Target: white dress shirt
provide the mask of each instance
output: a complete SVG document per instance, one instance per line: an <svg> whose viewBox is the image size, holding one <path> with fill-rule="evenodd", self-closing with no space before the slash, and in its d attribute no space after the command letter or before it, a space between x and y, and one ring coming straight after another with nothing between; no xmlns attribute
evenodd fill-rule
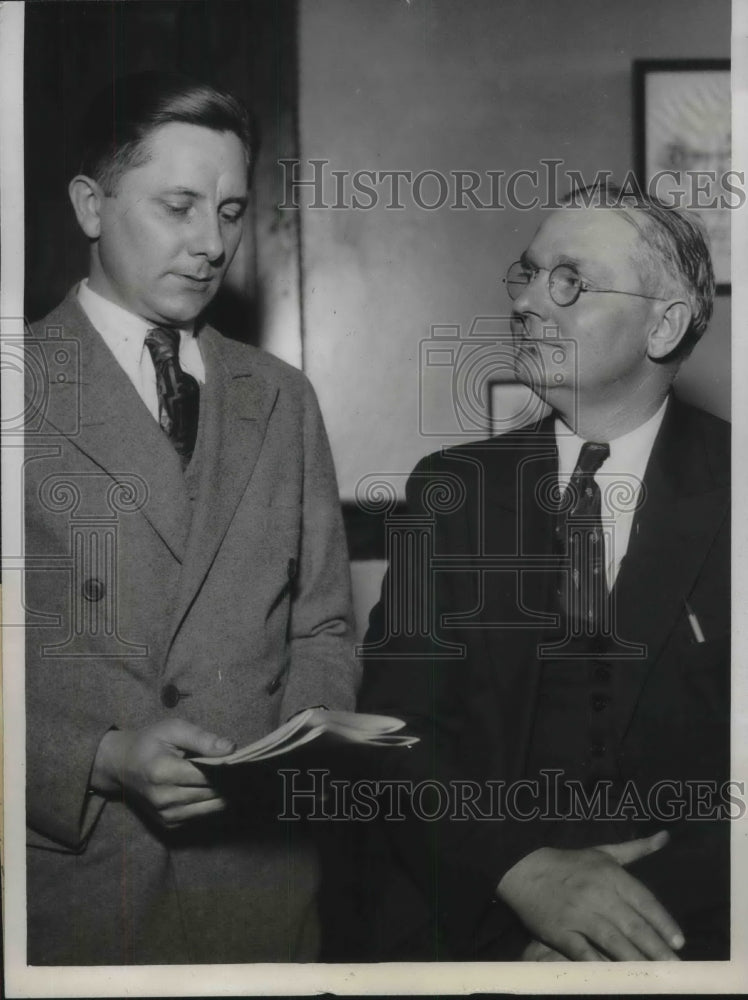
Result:
<svg viewBox="0 0 748 1000"><path fill-rule="evenodd" d="M656 413L644 423L630 432L609 442L610 454L593 477L601 490L601 519L605 541L607 582L609 590L613 587L628 546L635 514L640 501L642 481L654 442L664 417L667 404L667 398ZM559 462L558 480L560 488L565 489L576 466L584 439L573 433L558 417L554 423Z"/></svg>
<svg viewBox="0 0 748 1000"><path fill-rule="evenodd" d="M159 410L155 368L149 351L145 344L146 335L155 325L128 311L93 291L85 278L79 285L77 293L79 304L128 377L155 420L159 421ZM179 361L183 371L191 375L201 384L205 384L205 367L199 348L197 338L192 330L180 329Z"/></svg>

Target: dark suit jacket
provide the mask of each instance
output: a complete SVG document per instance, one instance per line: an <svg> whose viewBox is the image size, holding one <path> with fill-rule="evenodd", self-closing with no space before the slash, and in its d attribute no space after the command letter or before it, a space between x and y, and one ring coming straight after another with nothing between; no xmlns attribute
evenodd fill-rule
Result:
<svg viewBox="0 0 748 1000"><path fill-rule="evenodd" d="M538 648L552 614L552 514L541 498L557 474L557 454L551 419L480 444L462 446L425 458L413 472L407 489L408 509L430 527L432 572L415 572L415 563L390 570L370 622L361 709L405 716L422 740L409 754L384 757L381 775L412 780L516 780L524 777L540 672ZM646 470L644 500L637 512L627 552L614 587L618 637L642 647L639 657L623 660L618 696L620 727L619 773L646 797L657 782L725 782L729 769L729 425L672 398ZM479 820L385 823L387 836L372 848L381 865L365 893L373 920L374 958L518 957L523 939L511 912L492 897L503 874L520 858L540 846L592 846L632 838L670 826L673 842L659 853L630 866L685 927L690 957L724 957L728 947L729 842L725 823L692 820L665 824L659 816L623 822ZM402 629L407 606L430 608L428 628ZM696 642L685 602L698 617L706 642Z"/></svg>
<svg viewBox="0 0 748 1000"><path fill-rule="evenodd" d="M28 342L28 395L26 447L27 767L29 958L33 964L121 964L127 962L234 962L313 959L318 935L314 901L318 878L316 854L300 830L276 821L251 780L238 797L245 807L174 832L155 831L127 804L86 795L90 771L99 741L110 727L134 728L178 716L243 745L267 733L297 711L311 705L352 708L359 672L352 654L349 572L332 459L313 390L301 373L259 350L226 339L207 326L199 334L206 370L193 475L183 476L176 453L72 295L36 327Z"/></svg>

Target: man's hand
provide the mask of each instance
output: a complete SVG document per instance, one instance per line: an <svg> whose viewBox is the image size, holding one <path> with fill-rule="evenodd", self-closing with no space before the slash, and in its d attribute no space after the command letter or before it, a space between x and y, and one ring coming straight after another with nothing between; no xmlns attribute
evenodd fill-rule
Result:
<svg viewBox="0 0 748 1000"><path fill-rule="evenodd" d="M570 960L567 957L554 949L537 940L532 940L525 948L521 957L521 961L530 962L566 962ZM602 960L603 956L597 956Z"/></svg>
<svg viewBox="0 0 748 1000"><path fill-rule="evenodd" d="M172 828L197 817L220 811L226 807L226 801L210 784L203 772L184 758L186 752L194 752L201 756L220 756L232 752L234 744L181 719L170 719L136 730L110 730L101 740L94 762L90 785L94 791L106 796L120 794L133 801L162 826Z"/></svg>
<svg viewBox="0 0 748 1000"><path fill-rule="evenodd" d="M497 889L497 896L508 904L537 939L569 959L580 961L596 961L603 957L621 961L654 960L678 960L674 950L683 946L684 939L679 927L650 891L624 870L624 866L663 847L669 839L667 833L661 832L653 836L620 844L577 850L542 848L523 858L505 874Z"/></svg>

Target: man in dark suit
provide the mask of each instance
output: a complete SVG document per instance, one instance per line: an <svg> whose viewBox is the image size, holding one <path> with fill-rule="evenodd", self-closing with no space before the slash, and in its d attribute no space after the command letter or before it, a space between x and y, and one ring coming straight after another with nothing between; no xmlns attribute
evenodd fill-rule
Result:
<svg viewBox="0 0 748 1000"><path fill-rule="evenodd" d="M392 565L370 623L361 707L405 716L423 739L405 758L386 758L381 776L421 785L406 823L386 822L375 852L381 867L367 888L373 957L555 960L729 958L729 833L729 681L729 426L679 401L670 390L680 365L704 331L711 315L714 281L708 249L695 219L644 195L626 198L610 187L585 207L572 202L549 216L505 280L513 305L517 377L534 389L553 411L546 419L502 436L433 454L418 464L407 487L408 511L427 542L397 549L421 555Z"/></svg>
<svg viewBox="0 0 748 1000"><path fill-rule="evenodd" d="M277 821L271 782L251 774L232 791L186 758L219 755L264 735L304 707L351 708L358 672L352 653L349 578L333 464L314 392L303 374L255 348L226 339L202 321L240 242L252 152L246 111L230 94L156 73L120 79L94 103L84 131L83 165L68 189L77 219L90 245L90 275L29 335L25 479L26 500L28 919L29 964L94 964L314 960L320 936L314 903L319 873L315 851L302 830Z"/></svg>

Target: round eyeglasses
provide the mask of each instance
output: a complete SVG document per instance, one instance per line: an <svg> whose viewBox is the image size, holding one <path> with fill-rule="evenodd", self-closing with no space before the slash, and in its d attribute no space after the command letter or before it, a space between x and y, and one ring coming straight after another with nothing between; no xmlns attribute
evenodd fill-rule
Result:
<svg viewBox="0 0 748 1000"><path fill-rule="evenodd" d="M656 301L667 301L664 298L626 291L591 287L577 272L572 266L560 264L548 271L548 288L552 301L562 307L573 305L582 293L590 293L621 294ZM533 267L517 260L509 268L503 280L510 298L514 301L544 268Z"/></svg>

